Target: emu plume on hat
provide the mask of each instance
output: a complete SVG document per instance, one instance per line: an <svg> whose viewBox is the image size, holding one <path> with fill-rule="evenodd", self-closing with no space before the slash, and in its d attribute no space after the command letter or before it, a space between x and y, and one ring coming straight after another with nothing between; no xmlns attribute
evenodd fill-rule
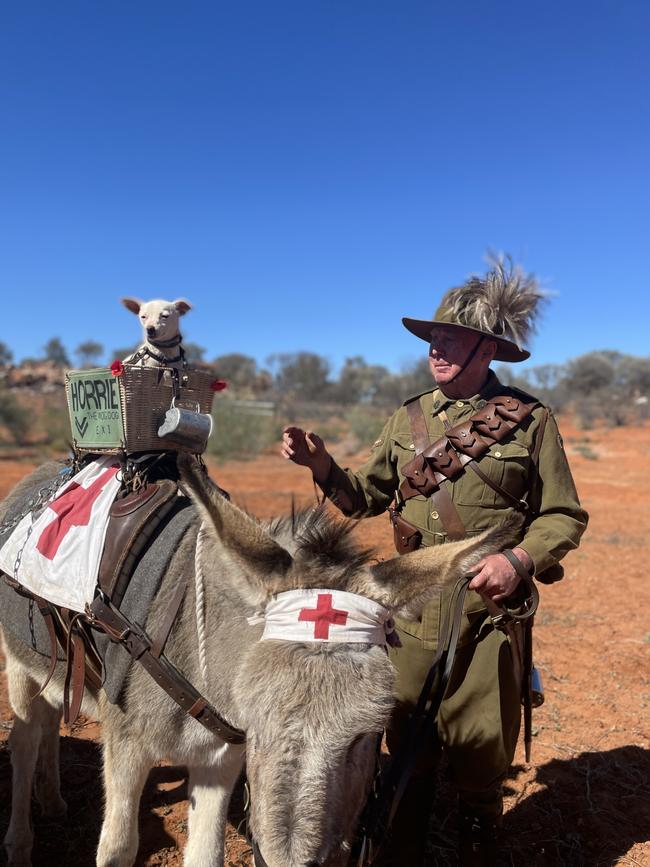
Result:
<svg viewBox="0 0 650 867"><path fill-rule="evenodd" d="M444 296L438 309L430 321L403 317L402 322L409 331L429 343L433 326L437 324L461 328L481 334L497 343L495 360L513 362L524 361L531 355L523 346L535 330L535 320L547 296L534 275L528 274L508 256L490 256L489 261L491 268L483 277L471 276L463 285L450 289Z"/></svg>

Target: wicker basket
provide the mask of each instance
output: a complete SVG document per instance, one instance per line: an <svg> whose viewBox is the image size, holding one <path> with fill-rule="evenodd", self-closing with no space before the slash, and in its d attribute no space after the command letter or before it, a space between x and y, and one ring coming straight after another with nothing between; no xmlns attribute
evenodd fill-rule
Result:
<svg viewBox="0 0 650 867"><path fill-rule="evenodd" d="M175 406L207 414L211 413L214 392L211 387L215 374L200 369L188 368L180 371L162 367L150 368L124 364L120 375L114 375L110 368L66 372L66 390L75 450L83 452L120 453L176 450L180 447L158 436L157 432L173 402Z"/></svg>

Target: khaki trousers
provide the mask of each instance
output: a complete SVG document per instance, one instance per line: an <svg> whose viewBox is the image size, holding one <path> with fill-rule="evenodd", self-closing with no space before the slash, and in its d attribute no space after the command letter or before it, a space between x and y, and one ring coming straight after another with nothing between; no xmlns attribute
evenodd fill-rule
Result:
<svg viewBox="0 0 650 867"><path fill-rule="evenodd" d="M438 715L438 736L446 753L453 781L465 803L483 814L498 815L501 811L500 785L512 762L519 733L521 714L520 689L515 677L509 640L502 632L493 628L486 614L473 624L472 635L457 651L449 684ZM408 633L401 623L400 634L402 648L391 649L391 658L397 670L396 694L397 704L388 732L388 745L393 751L417 702L422 685L437 651L424 648L422 640ZM426 775L436 761L436 744L423 744L415 776Z"/></svg>

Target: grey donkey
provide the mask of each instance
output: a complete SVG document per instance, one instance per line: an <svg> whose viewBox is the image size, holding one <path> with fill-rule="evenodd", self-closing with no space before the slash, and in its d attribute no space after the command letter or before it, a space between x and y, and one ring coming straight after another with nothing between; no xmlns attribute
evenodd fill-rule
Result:
<svg viewBox="0 0 650 867"><path fill-rule="evenodd" d="M179 319L191 309L190 303L182 299L171 301L157 299L146 302L130 297L125 297L120 300L125 307L139 318L143 331L143 343L134 353L122 360L126 363L137 364L148 367L162 366L179 368L183 366L184 353L181 345L182 337L179 326Z"/></svg>
<svg viewBox="0 0 650 867"><path fill-rule="evenodd" d="M172 559L146 621L147 633L155 634L178 581L189 578L187 596L164 653L230 722L246 732L245 746L226 744L180 710L136 662L132 665L118 706L109 703L102 692L88 695L83 711L100 720L104 747L105 813L95 862L102 867L130 867L138 852L138 804L149 769L161 758L189 767L189 832L183 860L186 867L223 866L226 817L230 795L245 759L251 794L250 826L266 867L340 867L347 864L355 828L372 780L377 736L385 726L393 704L394 671L381 645L260 640L262 627L247 620L281 592L297 588L328 588L362 595L409 619L415 619L428 601L485 555L513 542L513 526L505 526L464 541L423 549L398 559L378 562L354 541L349 524L336 521L321 507L262 524L226 500L193 458L180 459L182 485L194 502L197 515ZM10 865L29 865L33 840L29 807L36 766L35 793L46 815L65 811L59 788L58 747L62 676L58 673L39 697L31 701L46 673L45 660L5 632L9 692L14 718L10 741L13 782L12 816L5 840ZM17 487L8 500L16 502L28 485L53 476L51 464ZM196 603L202 586L208 639L201 642Z"/></svg>

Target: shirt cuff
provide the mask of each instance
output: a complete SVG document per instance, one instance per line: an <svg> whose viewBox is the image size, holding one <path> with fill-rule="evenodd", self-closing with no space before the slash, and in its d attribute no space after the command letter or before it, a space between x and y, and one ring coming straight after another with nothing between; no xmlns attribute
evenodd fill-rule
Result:
<svg viewBox="0 0 650 867"><path fill-rule="evenodd" d="M531 558L533 562L533 575L537 575L558 562L554 556L550 554L543 544L532 538L525 538L515 546L524 550Z"/></svg>
<svg viewBox="0 0 650 867"><path fill-rule="evenodd" d="M332 459L328 475L324 481L316 483L328 499L341 510L344 515L349 516L353 513L353 504L346 488L349 488L349 479L347 473Z"/></svg>

